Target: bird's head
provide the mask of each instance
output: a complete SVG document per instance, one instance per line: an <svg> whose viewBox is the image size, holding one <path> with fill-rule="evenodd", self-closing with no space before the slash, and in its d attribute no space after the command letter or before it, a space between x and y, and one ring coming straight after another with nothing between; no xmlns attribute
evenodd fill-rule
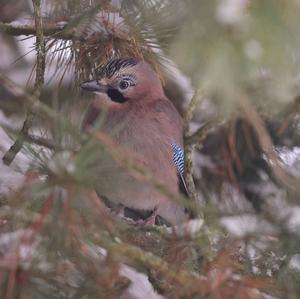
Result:
<svg viewBox="0 0 300 299"><path fill-rule="evenodd" d="M117 59L114 59L109 62L98 70L95 80L87 81L81 83L81 88L88 91L102 93L106 93L113 102L122 103L149 99L158 98L164 95L161 82L157 74L147 62L134 58L121 58Z"/></svg>

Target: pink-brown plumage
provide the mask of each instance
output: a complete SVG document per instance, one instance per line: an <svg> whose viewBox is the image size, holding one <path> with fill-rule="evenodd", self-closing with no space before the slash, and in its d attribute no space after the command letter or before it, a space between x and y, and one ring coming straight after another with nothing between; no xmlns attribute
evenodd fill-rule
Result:
<svg viewBox="0 0 300 299"><path fill-rule="evenodd" d="M83 124L84 128L93 124L98 115L105 111L105 121L101 129L105 133L111 135L116 143L125 147L140 157L143 165L167 190L176 195L179 193L179 183L178 174L173 159L173 153L171 145L175 143L183 148L182 131L182 119L171 101L165 96L161 82L156 74L149 64L144 61L138 61L135 65L122 68L110 78L105 77L99 78L98 83L120 91L125 100L121 103L112 102L107 105L100 105L98 100L91 104ZM158 191L152 184L138 182L132 177L123 180L124 187L121 191L116 188L105 194L110 200L135 209L150 210L157 209L158 214L173 224L181 223L185 218L184 208L162 192ZM122 90L117 86L126 74L134 76L134 85Z"/></svg>

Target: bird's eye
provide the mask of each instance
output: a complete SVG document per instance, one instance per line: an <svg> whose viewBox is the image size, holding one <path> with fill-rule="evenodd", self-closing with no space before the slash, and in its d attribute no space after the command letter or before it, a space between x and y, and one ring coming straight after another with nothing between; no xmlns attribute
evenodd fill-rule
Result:
<svg viewBox="0 0 300 299"><path fill-rule="evenodd" d="M130 87L131 84L130 83L128 80L121 80L118 85L119 89L121 90L125 90Z"/></svg>

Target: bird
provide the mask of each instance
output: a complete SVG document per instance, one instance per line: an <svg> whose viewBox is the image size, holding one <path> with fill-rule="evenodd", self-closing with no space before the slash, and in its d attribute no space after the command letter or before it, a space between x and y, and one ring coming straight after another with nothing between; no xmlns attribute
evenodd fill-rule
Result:
<svg viewBox="0 0 300 299"><path fill-rule="evenodd" d="M166 189L173 194L178 195L181 188L187 196L184 178L183 126L182 118L170 99L165 95L162 83L158 75L151 65L146 60L130 57L112 59L97 70L94 80L84 81L80 85L83 90L99 94L107 94L109 105L100 104L96 97L89 107L82 123L83 130L94 125L98 117L105 111L105 120L101 127L102 132L110 135L116 143L139 155L143 164ZM187 215L184 207L167 196L151 187L143 185L138 187L136 182L134 187L130 184L129 190L118 192L114 190L109 191L105 194L112 202L124 205L129 208L145 211L153 210L152 219L159 215L172 225L177 225L186 221ZM124 185L129 182L125 181Z"/></svg>

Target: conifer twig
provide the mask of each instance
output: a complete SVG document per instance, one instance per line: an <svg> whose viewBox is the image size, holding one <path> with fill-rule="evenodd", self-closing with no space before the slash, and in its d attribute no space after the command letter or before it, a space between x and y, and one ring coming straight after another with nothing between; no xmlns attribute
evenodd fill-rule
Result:
<svg viewBox="0 0 300 299"><path fill-rule="evenodd" d="M34 95L36 99L40 97L42 87L44 83L45 63L46 50L45 47L45 41L43 33L43 25L41 15L41 5L40 0L33 0L34 13L36 32L36 48L37 54L36 71L36 75L34 87ZM2 159L4 164L10 165L18 153L22 148L24 139L28 134L28 132L33 122L34 116L31 111L29 111L24 122L21 130L18 137L14 143L5 154Z"/></svg>
<svg viewBox="0 0 300 299"><path fill-rule="evenodd" d="M195 110L202 97L201 97L200 93L201 94L200 90L197 90L194 95L190 103L184 118L184 141L185 163L185 178L188 191L190 197L197 203L198 199L197 193L192 174L192 153L194 145L189 142L188 141L190 137L191 133L190 132L190 123L192 119Z"/></svg>
<svg viewBox="0 0 300 299"><path fill-rule="evenodd" d="M116 39L129 41L128 32L128 27L123 24L125 23L117 24L110 18L110 13L99 13L98 7L86 11L80 15L61 22L54 22L42 17L40 19L43 24L43 36L56 39L57 40L75 40L84 41L94 33L97 33L97 39L101 40L106 39L112 36ZM0 31L9 35L16 36L26 35L27 36L33 35L33 36L37 35L35 24L32 19L26 22L16 22L8 23L0 22ZM90 29L86 33L85 27L89 26L83 21L88 18L89 22L92 17L96 18L95 22L97 25L96 29Z"/></svg>
<svg viewBox="0 0 300 299"><path fill-rule="evenodd" d="M192 170L193 166L192 159L192 154L194 147L200 144L206 137L209 131L217 125L223 120L218 117L216 117L208 121L195 132L192 134L190 131L190 124L192 120L195 110L199 103L203 98L203 89L198 89L195 93L190 103L184 118L184 141L185 163L185 178L188 191L189 195L194 201L198 203L203 204L203 200L201 200L198 194L194 183Z"/></svg>
<svg viewBox="0 0 300 299"><path fill-rule="evenodd" d="M33 22L27 23L6 23L0 22L0 32L5 33L9 35L16 36L25 35L27 36L32 35L36 35L37 31L34 23ZM45 36L49 36L54 35L62 39L71 39L72 35L70 33L64 32L62 31L65 26L66 25L62 25L59 23L54 23L46 22L45 25L43 21L43 35Z"/></svg>
<svg viewBox="0 0 300 299"><path fill-rule="evenodd" d="M192 135L186 136L185 142L187 143L187 146L194 146L200 144L206 137L209 131L217 125L222 121L222 119L218 117L209 120L195 132Z"/></svg>

